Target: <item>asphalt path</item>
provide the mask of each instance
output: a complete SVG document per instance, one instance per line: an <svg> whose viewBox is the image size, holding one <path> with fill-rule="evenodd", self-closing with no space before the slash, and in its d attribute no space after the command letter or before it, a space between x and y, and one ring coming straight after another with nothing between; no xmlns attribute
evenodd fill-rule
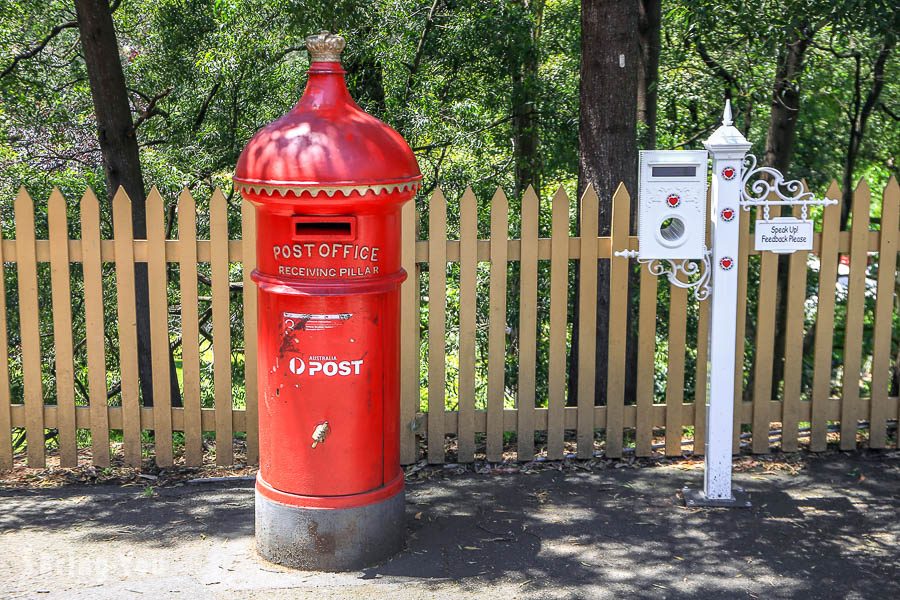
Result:
<svg viewBox="0 0 900 600"><path fill-rule="evenodd" d="M795 470L761 468L737 474L735 480L752 494L750 509L691 509L683 507L677 492L685 485L701 485L703 471L682 464L637 468L571 462L512 474L495 469L488 473L439 468L409 479L407 488L408 546L402 553L381 565L357 572L330 574L290 571L260 560L253 550L253 483L246 481L192 484L152 489L138 486L77 485L45 490L0 489L0 598L74 599L79 598L357 598L361 599L496 598L900 598L900 451L811 456Z"/></svg>

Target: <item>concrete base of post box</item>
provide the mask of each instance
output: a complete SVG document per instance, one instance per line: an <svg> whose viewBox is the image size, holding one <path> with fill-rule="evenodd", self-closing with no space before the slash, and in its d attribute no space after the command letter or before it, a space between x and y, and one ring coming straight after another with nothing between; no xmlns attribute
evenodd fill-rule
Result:
<svg viewBox="0 0 900 600"><path fill-rule="evenodd" d="M256 493L255 510L256 549L268 561L293 568L323 571L348 571L370 566L391 557L403 548L405 537L405 494L401 492L380 502L358 507L335 509L300 507L277 502Z"/></svg>

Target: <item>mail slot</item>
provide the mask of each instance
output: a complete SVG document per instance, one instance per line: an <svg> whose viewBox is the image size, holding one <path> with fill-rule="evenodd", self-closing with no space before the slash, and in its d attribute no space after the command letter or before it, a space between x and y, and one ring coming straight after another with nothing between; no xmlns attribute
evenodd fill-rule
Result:
<svg viewBox="0 0 900 600"><path fill-rule="evenodd" d="M294 240L326 241L331 240L355 240L356 221L354 217L323 217L297 216L293 218L294 234Z"/></svg>

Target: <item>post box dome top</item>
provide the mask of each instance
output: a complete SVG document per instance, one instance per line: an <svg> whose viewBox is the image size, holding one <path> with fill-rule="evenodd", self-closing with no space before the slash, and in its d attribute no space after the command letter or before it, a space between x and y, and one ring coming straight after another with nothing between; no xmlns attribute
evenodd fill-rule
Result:
<svg viewBox="0 0 900 600"><path fill-rule="evenodd" d="M307 38L306 46L310 56L309 78L303 96L291 111L261 129L250 140L238 159L234 179L235 186L244 194L256 197L317 196L325 194L329 197L404 192L408 198L419 188L422 177L416 159L408 144L395 130L362 110L352 99L347 89L339 57L346 43L341 36L322 32Z"/></svg>

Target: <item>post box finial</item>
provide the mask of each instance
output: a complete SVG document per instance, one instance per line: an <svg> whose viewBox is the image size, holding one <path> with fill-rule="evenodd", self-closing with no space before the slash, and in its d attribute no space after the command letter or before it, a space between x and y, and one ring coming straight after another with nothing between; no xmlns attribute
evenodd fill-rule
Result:
<svg viewBox="0 0 900 600"><path fill-rule="evenodd" d="M323 30L317 34L306 37L306 47L310 57L310 62L340 62L341 54L346 44L345 40L342 36Z"/></svg>
<svg viewBox="0 0 900 600"><path fill-rule="evenodd" d="M725 126L729 126L733 125L733 120L731 104L730 99L726 99L726 101L723 116L723 120L722 124Z"/></svg>

